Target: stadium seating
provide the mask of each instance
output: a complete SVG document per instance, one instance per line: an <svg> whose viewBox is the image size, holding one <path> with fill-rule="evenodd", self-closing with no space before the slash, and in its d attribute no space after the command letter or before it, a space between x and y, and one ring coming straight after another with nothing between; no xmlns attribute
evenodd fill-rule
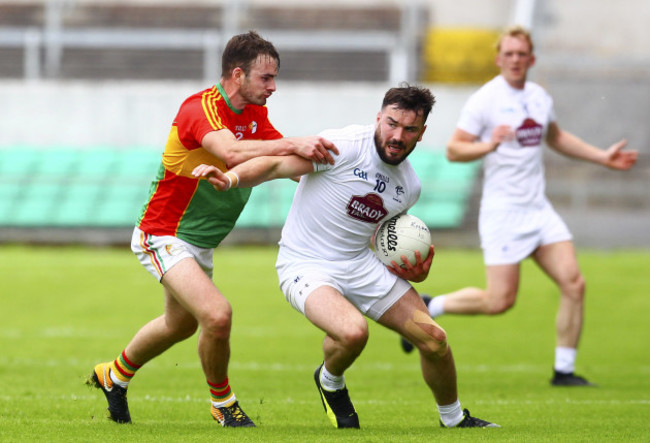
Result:
<svg viewBox="0 0 650 443"><path fill-rule="evenodd" d="M160 163L160 153L153 148L137 147L122 150L105 147L77 149L63 147L59 148L40 149L28 147L0 148L0 227L125 227L132 226L148 193L150 183ZM422 198L410 212L424 220L432 228L453 228L462 224L477 172L477 163L453 164L448 162L440 150L418 149L410 157L422 181ZM238 227L263 228L283 226L297 184L290 180L276 180L254 188L250 201L238 222Z"/></svg>
<svg viewBox="0 0 650 443"><path fill-rule="evenodd" d="M430 228L457 228L463 224L479 169L480 162L462 163L452 163L447 160L442 150L430 151L416 150L410 157L422 183L422 192L419 200L409 213L422 219Z"/></svg>
<svg viewBox="0 0 650 443"><path fill-rule="evenodd" d="M0 149L0 226L28 227L116 227L132 225L148 190L148 186L157 168L160 157L154 150L141 148L118 150L107 148L81 149L61 148L38 149L26 147Z"/></svg>

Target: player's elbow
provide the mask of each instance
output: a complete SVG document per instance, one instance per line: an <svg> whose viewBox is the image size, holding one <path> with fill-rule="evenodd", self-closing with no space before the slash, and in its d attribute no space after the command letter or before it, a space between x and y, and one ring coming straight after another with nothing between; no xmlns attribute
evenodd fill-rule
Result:
<svg viewBox="0 0 650 443"><path fill-rule="evenodd" d="M462 160L462 158L459 153L457 149L451 144L450 143L447 147L446 152L446 158L451 162L457 162Z"/></svg>
<svg viewBox="0 0 650 443"><path fill-rule="evenodd" d="M236 166L245 161L247 161L245 157L236 152L232 152L224 155L222 159L228 169L231 169Z"/></svg>
<svg viewBox="0 0 650 443"><path fill-rule="evenodd" d="M567 142L568 137L566 132L560 129L556 126L551 126L548 130L545 139L546 144L553 149L561 152L563 147Z"/></svg>

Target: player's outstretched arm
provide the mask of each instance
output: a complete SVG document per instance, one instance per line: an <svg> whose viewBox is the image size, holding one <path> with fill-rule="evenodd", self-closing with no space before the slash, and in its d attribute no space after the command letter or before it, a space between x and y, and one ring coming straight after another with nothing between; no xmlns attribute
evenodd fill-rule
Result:
<svg viewBox="0 0 650 443"><path fill-rule="evenodd" d="M338 154L336 146L328 140L318 136L294 137L282 138L274 140L238 140L229 129L209 132L202 140L202 146L212 154L224 161L226 165L230 168L253 158L263 156L275 156L296 155L321 164L335 164L331 153Z"/></svg>
<svg viewBox="0 0 650 443"><path fill-rule="evenodd" d="M399 266L394 260L391 266L387 266L390 272L406 280L418 283L423 281L427 278L435 253L433 244L431 245L427 259L423 261L419 251L415 251L416 264L412 265L406 256L401 257L404 267Z"/></svg>
<svg viewBox="0 0 650 443"><path fill-rule="evenodd" d="M624 139L611 145L606 151L606 159L604 163L605 166L611 169L624 170L628 170L632 168L638 159L639 152L635 150L629 150L625 151L623 150L627 144L627 140Z"/></svg>
<svg viewBox="0 0 650 443"><path fill-rule="evenodd" d="M627 144L625 139L618 141L605 150L599 148L591 145L569 132L560 129L556 123L551 123L548 130L546 140L549 146L561 153L567 156L603 165L611 169L624 170L628 170L636 163L638 156L638 151L623 151Z"/></svg>
<svg viewBox="0 0 650 443"><path fill-rule="evenodd" d="M291 156L267 156L255 158L240 164L228 171L224 172L215 166L203 164L196 167L192 173L194 177L207 179L217 190L222 191L228 190L232 187L252 187L267 181L280 178L290 178L302 175L313 171L313 162L296 155Z"/></svg>

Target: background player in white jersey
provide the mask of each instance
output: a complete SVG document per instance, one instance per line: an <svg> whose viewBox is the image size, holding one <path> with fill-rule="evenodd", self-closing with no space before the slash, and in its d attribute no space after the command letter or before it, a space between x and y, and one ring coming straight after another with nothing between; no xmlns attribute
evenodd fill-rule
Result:
<svg viewBox="0 0 650 443"><path fill-rule="evenodd" d="M431 299L424 297L431 315L436 317L444 313L493 315L503 313L514 305L518 291L521 261L530 256L559 287L561 295L556 322L557 336L554 369L551 384L557 386L592 386L585 378L574 374L576 354L582 328L585 284L579 268L571 235L567 227L546 198L542 153L542 142L566 156L588 161L614 169L627 170L633 166L638 156L637 151L623 151L627 141L622 140L602 150L559 128L554 115L552 99L542 87L527 80L527 72L534 64L533 45L529 32L516 26L506 30L498 40L496 63L501 73L471 96L461 113L457 127L448 143L447 156L451 161L468 162L484 157L484 180L479 219L479 229L486 267L487 289L471 287ZM408 353L414 347L402 339L403 349Z"/></svg>
<svg viewBox="0 0 650 443"><path fill-rule="evenodd" d="M361 353L368 339L368 327L364 315L397 332L415 344L420 352L423 377L436 398L442 426L450 427L493 427L498 426L471 416L458 400L455 365L445 331L433 321L419 295L407 281L421 282L427 277L434 253L433 246L425 260L416 253L417 263L413 266L403 256L404 268L393 262L392 268L382 265L368 246L374 231L382 221L408 210L420 196L420 182L406 157L412 152L425 130L425 121L435 101L429 89L405 85L387 91L374 125L349 127L322 132L322 136L335 144L339 151L332 166L324 166L296 157L263 157L237 166L224 174L216 168L203 165L194 170L194 175L207 177L219 191L235 186L251 187L269 179L302 175L283 232L276 266L282 290L290 303L326 334L323 345L324 361L317 369L314 376L326 413L334 426L340 428L359 428L359 420L346 389L344 373Z"/></svg>

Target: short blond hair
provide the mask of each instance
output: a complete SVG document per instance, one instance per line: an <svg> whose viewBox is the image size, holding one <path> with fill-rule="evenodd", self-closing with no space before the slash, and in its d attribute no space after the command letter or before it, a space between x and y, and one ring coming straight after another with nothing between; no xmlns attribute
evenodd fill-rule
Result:
<svg viewBox="0 0 650 443"><path fill-rule="evenodd" d="M501 47L502 40L506 37L510 37L521 38L525 39L528 43L530 48L530 52L533 53L534 46L532 40L531 36L530 31L522 26L518 25L514 25L507 28L500 34L495 45L497 52L499 52Z"/></svg>

